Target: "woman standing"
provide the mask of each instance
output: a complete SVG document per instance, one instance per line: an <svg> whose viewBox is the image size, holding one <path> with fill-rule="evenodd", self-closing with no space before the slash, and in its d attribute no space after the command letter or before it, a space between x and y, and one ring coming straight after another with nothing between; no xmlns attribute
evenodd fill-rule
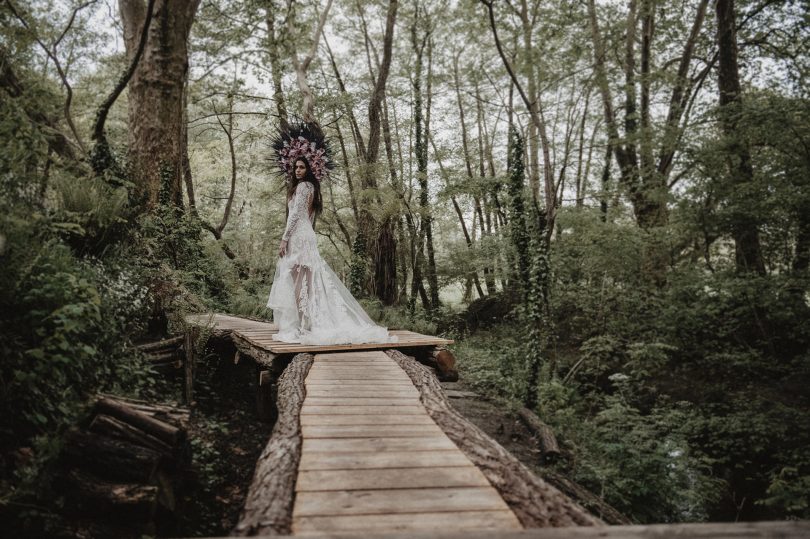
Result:
<svg viewBox="0 0 810 539"><path fill-rule="evenodd" d="M396 337L389 335L387 329L375 324L320 255L314 230L315 220L322 210L320 182L326 175L329 168L328 151L323 141L302 126L296 130L289 132L275 145L279 159L279 165L289 176L289 187L287 196L288 214L286 225L279 248L279 259L267 306L273 310L275 323L279 326L279 332L274 336L275 340L313 345L396 342Z"/></svg>

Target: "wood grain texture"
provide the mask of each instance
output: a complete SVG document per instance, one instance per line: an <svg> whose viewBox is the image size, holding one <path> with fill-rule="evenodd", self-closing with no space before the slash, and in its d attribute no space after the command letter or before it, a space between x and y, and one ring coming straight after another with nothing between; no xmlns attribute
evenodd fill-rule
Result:
<svg viewBox="0 0 810 539"><path fill-rule="evenodd" d="M302 425L302 433L304 437L309 439L324 438L361 438L384 437L429 437L440 436L444 433L434 424L411 425L395 423L394 424L378 425Z"/></svg>
<svg viewBox="0 0 810 539"><path fill-rule="evenodd" d="M416 405L420 402L418 396L407 395L403 396L367 397L350 397L346 396L342 397L322 397L308 396L307 401L307 405L318 406L392 406L396 407L406 405Z"/></svg>
<svg viewBox="0 0 810 539"><path fill-rule="evenodd" d="M429 369L399 351L386 351L388 355L407 373L421 394L421 400L429 415L459 448L483 473L500 494L525 527L594 526L602 524L600 520L590 514L571 499L538 477L494 440L460 414L451 406L438 381Z"/></svg>
<svg viewBox="0 0 810 539"><path fill-rule="evenodd" d="M302 517L295 520L294 531L296 535L320 534L324 532L341 533L357 533L351 537L368 537L372 534L378 534L408 531L407 537L414 537L413 532L433 530L430 535L418 535L425 538L435 537L434 532L451 526L454 530L489 530L500 527L499 535L504 528L514 528L515 516L510 510L500 511L462 511L426 512L402 514ZM487 539L495 537L492 531L488 531ZM462 538L467 536L459 533L455 537Z"/></svg>
<svg viewBox="0 0 810 539"><path fill-rule="evenodd" d="M470 460L455 448L451 450L439 450L426 452L420 451L390 451L383 453L358 452L354 453L306 453L302 455L299 470L375 469L406 467L438 467L467 466L471 464Z"/></svg>
<svg viewBox="0 0 810 539"><path fill-rule="evenodd" d="M438 436L402 438L363 438L303 439L303 453L316 452L329 452L333 453L352 452L423 451L430 451L456 448L452 441L446 436Z"/></svg>
<svg viewBox="0 0 810 539"><path fill-rule="evenodd" d="M305 404L301 410L301 415L390 415L394 408L390 407L364 406L315 406ZM396 408L396 413L400 415L424 415L426 410L420 405L415 405L411 406L400 406Z"/></svg>
<svg viewBox="0 0 810 539"><path fill-rule="evenodd" d="M394 424L406 426L407 425L436 425L423 409L421 414L402 415L382 414L370 415L372 414L359 414L324 415L314 414L301 416L301 426L320 425L373 425L388 426Z"/></svg>
<svg viewBox="0 0 810 539"><path fill-rule="evenodd" d="M295 517L338 515L380 514L396 514L420 512L429 512L438 506L448 511L507 510L505 503L495 490L488 487L458 487L380 490L351 490L320 492L299 492L296 496Z"/></svg>
<svg viewBox="0 0 810 539"><path fill-rule="evenodd" d="M295 534L320 531L364 530L376 533L404 530L440 529L449 522L432 516L418 522L410 515L442 512L454 521L467 522L470 527L485 525L480 515L491 513L491 526L506 529L520 529L519 521L487 479L456 446L428 415L410 378L397 363L381 351L354 352L316 356L306 381L307 396L301 412L303 440L293 519Z"/></svg>
<svg viewBox="0 0 810 539"><path fill-rule="evenodd" d="M418 397L419 395L415 388L403 388L393 387L386 391L373 388L363 387L346 389L346 388L331 386L311 386L307 388L307 396L312 397L326 397L339 398L343 397L352 398L379 398L390 397L394 398L407 397Z"/></svg>
<svg viewBox="0 0 810 539"><path fill-rule="evenodd" d="M398 515L353 515L345 517L305 517L296 522L296 535L308 536L316 533L321 539L366 539L379 536L391 530L390 539L619 539L803 539L810 537L810 521L773 521L734 523L716 523L592 526L556 528L532 528L520 530L501 529L496 532L483 526L466 526L465 515L481 515L481 520L496 520L497 516L490 512L438 512ZM410 523L416 526L425 523L424 529L411 528Z"/></svg>
<svg viewBox="0 0 810 539"><path fill-rule="evenodd" d="M307 386L324 385L335 386L333 385L349 386L365 385L369 387L396 386L413 387L412 382L408 379L398 379L390 380L383 378L377 378L371 379L354 377L354 378L341 377L339 378L323 378L305 381Z"/></svg>
<svg viewBox="0 0 810 539"><path fill-rule="evenodd" d="M304 471L299 474L296 488L297 492L309 491L360 490L445 487L490 487L489 483L480 471L473 466L465 466L441 468L401 468L354 470L322 470Z"/></svg>
<svg viewBox="0 0 810 539"><path fill-rule="evenodd" d="M310 345L277 341L273 338L278 332L278 326L269 322L248 319L219 313L187 315L185 319L188 324L212 328L213 334L221 336L228 335L233 339L239 339L244 349L254 348L272 355L291 355L301 353L351 352L357 350L379 350L397 348L422 348L448 345L454 342L450 340L404 330L390 330L389 334L398 338L396 343L373 343L334 345ZM253 357L265 363L266 358L254 351Z"/></svg>
<svg viewBox="0 0 810 539"><path fill-rule="evenodd" d="M233 535L244 536L266 534L289 534L291 530L295 483L301 455L302 443L300 421L300 412L305 397L304 380L314 358L309 353L296 355L279 379L278 386L278 418L268 443L259 458L239 521L233 531Z"/></svg>

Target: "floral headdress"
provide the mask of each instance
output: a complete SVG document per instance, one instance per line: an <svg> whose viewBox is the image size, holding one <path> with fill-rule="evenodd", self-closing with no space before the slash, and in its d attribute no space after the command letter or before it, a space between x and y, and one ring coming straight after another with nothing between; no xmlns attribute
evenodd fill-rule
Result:
<svg viewBox="0 0 810 539"><path fill-rule="evenodd" d="M320 182L327 178L334 165L329 144L318 126L300 120L290 124L286 130L281 129L272 144L276 154L277 164L281 172L287 178L291 177L296 161L302 157L306 159L315 178Z"/></svg>

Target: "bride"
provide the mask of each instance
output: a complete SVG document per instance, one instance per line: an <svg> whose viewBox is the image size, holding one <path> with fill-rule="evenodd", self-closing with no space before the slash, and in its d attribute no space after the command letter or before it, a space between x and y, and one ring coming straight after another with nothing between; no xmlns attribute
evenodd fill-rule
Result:
<svg viewBox="0 0 810 539"><path fill-rule="evenodd" d="M280 330L273 338L278 341L316 345L396 342L396 336L390 336L386 328L375 324L320 255L313 226L322 209L320 182L326 171L323 149L318 150L315 143L302 137L288 137L280 152L280 165L285 172L292 168L287 197L288 218L279 248L279 259L267 306L273 310L273 317ZM309 160L315 161L318 165L313 167Z"/></svg>

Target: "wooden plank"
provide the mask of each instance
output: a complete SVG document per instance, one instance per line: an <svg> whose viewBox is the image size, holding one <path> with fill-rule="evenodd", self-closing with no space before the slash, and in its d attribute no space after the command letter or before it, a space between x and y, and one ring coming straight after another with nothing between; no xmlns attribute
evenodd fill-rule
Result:
<svg viewBox="0 0 810 539"><path fill-rule="evenodd" d="M335 386L313 386L307 390L305 394L309 397L364 398L381 397L419 397L419 393L415 389L406 387L402 388L394 386L387 389L370 388L366 387L348 389Z"/></svg>
<svg viewBox="0 0 810 539"><path fill-rule="evenodd" d="M440 468L402 468L367 470L316 470L300 472L297 479L296 492L313 491L356 490L370 490L404 488L473 487L489 487L490 485L481 472L475 467L471 466Z"/></svg>
<svg viewBox="0 0 810 539"><path fill-rule="evenodd" d="M350 358L342 360L316 360L313 366L336 367L396 367L395 363L388 361L384 361L380 359L353 359Z"/></svg>
<svg viewBox="0 0 810 539"><path fill-rule="evenodd" d="M306 386L323 385L335 386L333 385L352 386L363 385L372 387L393 386L408 386L413 387L413 384L410 379L406 380L398 379L393 380L387 379L375 379L371 380L356 378L343 378L339 379L322 379L306 380Z"/></svg>
<svg viewBox="0 0 810 539"><path fill-rule="evenodd" d="M358 350L372 350L404 348L449 345L455 342L451 340L435 338L430 339L408 340L401 340L396 343L371 343L339 345L308 345L285 343L278 341L263 343L271 352L279 354L308 352L313 353L321 353L327 351Z"/></svg>
<svg viewBox="0 0 810 539"><path fill-rule="evenodd" d="M393 378L410 380L406 373L400 370L398 371L389 367L380 368L324 367L317 368L313 367L310 372L309 376L315 376L319 377L324 376L361 376L365 378L366 375L381 378L389 377Z"/></svg>
<svg viewBox="0 0 810 539"><path fill-rule="evenodd" d="M402 467L442 468L458 466L471 466L470 460L457 449L452 450L420 451L391 451L383 453L356 452L352 453L335 453L331 452L321 453L314 452L302 453L301 460L299 464L299 471L314 470L342 470L380 469Z"/></svg>
<svg viewBox="0 0 810 539"><path fill-rule="evenodd" d="M362 373L377 374L382 374L405 375L404 371L395 365L388 366L348 365L334 366L314 365L309 372L310 374L325 373L337 373L335 374L347 373L364 374Z"/></svg>
<svg viewBox="0 0 810 539"><path fill-rule="evenodd" d="M300 516L348 515L367 514L395 514L421 512L427 512L439 507L449 511L507 510L507 506L492 487L452 487L450 488L431 488L409 489L335 491L323 492L301 492L296 497L293 517Z"/></svg>
<svg viewBox="0 0 810 539"><path fill-rule="evenodd" d="M305 403L310 406L334 406L338 407L347 406L375 406L396 407L406 405L414 405L419 403L419 397L412 395L398 397L394 396L384 397L372 397L368 398L360 397L313 397L307 396Z"/></svg>
<svg viewBox="0 0 810 539"><path fill-rule="evenodd" d="M323 438L309 439L304 439L302 443L302 452L329 452L333 453L348 452L360 452L364 451L373 452L404 451L429 451L449 449L456 449L456 445L445 436L440 436L403 438L391 438L377 437L369 438L327 439Z"/></svg>
<svg viewBox="0 0 810 539"><path fill-rule="evenodd" d="M381 437L417 437L440 436L444 433L437 425L428 423L415 425L400 424L396 423L387 425L302 425L302 434L306 439L329 438L358 438Z"/></svg>
<svg viewBox="0 0 810 539"><path fill-rule="evenodd" d="M314 377L319 376L355 376L359 375L362 376L366 375L378 377L404 378L409 380L411 379L401 370L397 370L391 367L313 367L310 371L309 375Z"/></svg>
<svg viewBox="0 0 810 539"><path fill-rule="evenodd" d="M401 415L388 413L390 414L386 414L370 415L372 414L356 415L343 414L337 415L318 415L314 414L301 416L301 422L302 426L330 425L391 425L395 424L402 425L435 425L435 422L425 413L421 414Z"/></svg>
<svg viewBox="0 0 810 539"><path fill-rule="evenodd" d="M382 359L393 361L388 355L380 351L361 351L357 352L346 352L330 353L328 352L316 354L315 358L327 360L347 358Z"/></svg>
<svg viewBox="0 0 810 539"><path fill-rule="evenodd" d="M409 391L413 390L418 392L411 381L397 380L382 381L387 383L380 383L376 380L372 381L361 380L356 382L352 381L338 380L312 380L310 386L323 390L344 390L348 391L355 390L389 391Z"/></svg>
<svg viewBox="0 0 810 539"><path fill-rule="evenodd" d="M373 387L366 386L354 387L342 387L334 385L330 386L318 385L314 385L309 387L306 391L307 396L314 397L356 398L389 397L414 397L419 398L419 392L413 388L406 386L395 386Z"/></svg>
<svg viewBox="0 0 810 539"><path fill-rule="evenodd" d="M367 537L373 534L381 534L408 531L422 531L435 530L445 532L462 529L479 529L483 530L500 529L519 529L520 526L514 514L508 510L496 510L482 511L469 511L423 512L418 513L373 515L338 515L330 516L294 517L293 530L296 535L302 535L328 533L345 533L358 532L357 537ZM490 531L486 537L491 538L496 536ZM464 538L464 534L458 534L456 538Z"/></svg>
<svg viewBox="0 0 810 539"><path fill-rule="evenodd" d="M408 389L414 387L411 381L398 378L394 379L384 378L373 378L367 379L356 377L352 378L340 377L316 377L318 378L308 379L305 382L307 388L312 387L325 387L355 389L374 389L383 391L394 388L403 389Z"/></svg>
<svg viewBox="0 0 810 539"><path fill-rule="evenodd" d="M354 374L325 374L317 373L307 377L307 381L331 381L335 380L352 381L366 381L379 383L388 382L408 382L411 380L404 374L395 376L376 374L370 374L364 377L362 373Z"/></svg>
<svg viewBox="0 0 810 539"><path fill-rule="evenodd" d="M360 415L364 414L375 415L390 415L394 409L398 415L426 415L425 407L418 405L400 406L396 408L390 407L364 406L317 406L309 405L305 402L300 415Z"/></svg>
<svg viewBox="0 0 810 539"><path fill-rule="evenodd" d="M384 363L380 362L372 363L371 362L356 364L319 363L315 362L312 368L313 370L332 371L336 370L351 371L357 371L361 372L367 370L386 372L404 372L400 367L392 363Z"/></svg>
<svg viewBox="0 0 810 539"><path fill-rule="evenodd" d="M339 364L355 362L361 363L376 364L395 365L397 364L388 358L373 356L364 357L358 354L352 354L348 352L343 352L344 357L322 357L324 354L318 354L314 364Z"/></svg>
<svg viewBox="0 0 810 539"><path fill-rule="evenodd" d="M634 525L589 526L550 528L531 528L520 530L510 530L502 529L497 531L468 529L461 531L448 530L448 521L440 529L426 530L412 530L404 534L397 535L398 539L490 539L577 539L777 539L807 539L810 535L810 521L772 521L766 522L679 524ZM367 530L357 530L353 532L349 529L345 532L338 532L340 539L365 539L376 534ZM366 516L354 515L350 517L319 517L324 519L338 518L363 520ZM310 532L302 531L301 535L309 536L316 533L326 537L337 537L334 535L323 535L323 532ZM418 518L420 514L402 515L402 518ZM376 536L385 534L384 527ZM299 522L310 518L317 519L318 517L304 517ZM379 518L382 520L390 517L386 515Z"/></svg>

